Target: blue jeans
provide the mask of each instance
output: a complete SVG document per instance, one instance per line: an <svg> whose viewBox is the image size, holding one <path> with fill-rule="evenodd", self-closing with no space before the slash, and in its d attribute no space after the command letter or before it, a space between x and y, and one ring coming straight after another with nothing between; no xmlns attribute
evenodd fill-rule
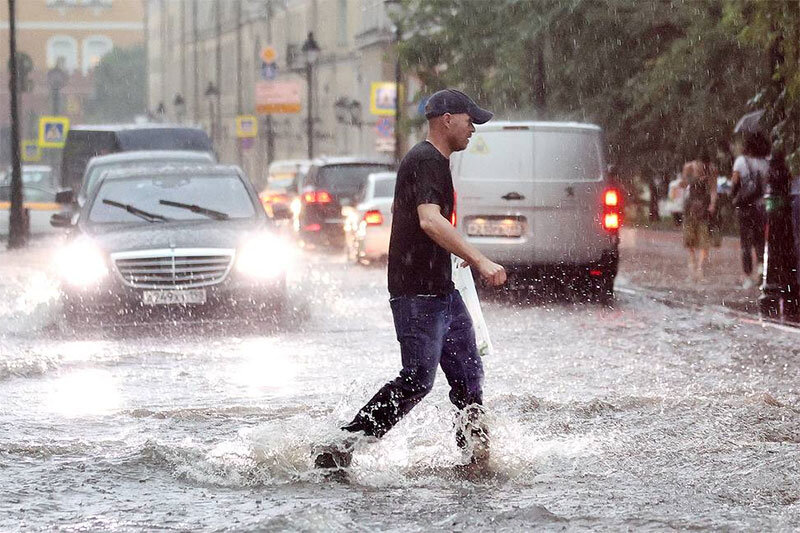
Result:
<svg viewBox="0 0 800 533"><path fill-rule="evenodd" d="M482 405L482 386L484 374L481 359L478 353L471 318L458 291L454 291L447 296L405 296L395 297L390 300L397 337L401 348L402 368L398 377L383 386L357 414L353 421L342 429L349 431L362 431L368 436L382 437L432 389L438 367L441 366L450 386L450 400L460 410L474 404Z"/></svg>

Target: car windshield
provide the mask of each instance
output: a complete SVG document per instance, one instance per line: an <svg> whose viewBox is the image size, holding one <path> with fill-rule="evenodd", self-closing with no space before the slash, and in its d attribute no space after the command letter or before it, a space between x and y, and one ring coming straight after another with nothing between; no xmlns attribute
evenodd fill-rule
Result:
<svg viewBox="0 0 800 533"><path fill-rule="evenodd" d="M182 175L143 176L113 179L102 182L98 190L88 218L91 223L144 223L142 217L113 204L122 203L141 211L173 221L200 220L209 220L208 211L223 213L230 219L253 218L256 214L254 204L241 179L235 175ZM197 207L191 209L185 206Z"/></svg>
<svg viewBox="0 0 800 533"><path fill-rule="evenodd" d="M129 168L136 168L160 166L172 163L179 163L196 162L200 160L208 161L208 159L188 157L184 159L156 159L121 161L95 165L91 168L88 174L82 183L79 196L87 197L105 171Z"/></svg>
<svg viewBox="0 0 800 533"><path fill-rule="evenodd" d="M354 198L361 192L366 183L367 177L370 173L390 171L392 166L385 164L343 164L341 165L328 165L320 168L316 180L316 186L321 189L324 189L340 197L347 197Z"/></svg>
<svg viewBox="0 0 800 533"><path fill-rule="evenodd" d="M392 178L386 179L379 179L375 181L374 197L379 198L392 198L394 195L396 179Z"/></svg>
<svg viewBox="0 0 800 533"><path fill-rule="evenodd" d="M270 189L286 191L296 184L296 181L300 170L296 168L282 168L280 169L276 169L270 172L268 179L268 185Z"/></svg>

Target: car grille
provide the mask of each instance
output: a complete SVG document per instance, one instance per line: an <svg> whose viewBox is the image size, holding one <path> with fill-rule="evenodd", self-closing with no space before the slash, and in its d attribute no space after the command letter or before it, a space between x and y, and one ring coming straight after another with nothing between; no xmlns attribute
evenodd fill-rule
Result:
<svg viewBox="0 0 800 533"><path fill-rule="evenodd" d="M111 256L117 272L125 284L133 287L158 289L202 287L219 283L225 279L231 268L234 255L233 250L223 249L164 249L114 253Z"/></svg>

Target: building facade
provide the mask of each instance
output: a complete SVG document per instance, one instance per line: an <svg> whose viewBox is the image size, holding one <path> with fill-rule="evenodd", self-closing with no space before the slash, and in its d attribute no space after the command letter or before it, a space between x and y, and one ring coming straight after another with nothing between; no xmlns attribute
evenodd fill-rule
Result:
<svg viewBox="0 0 800 533"><path fill-rule="evenodd" d="M81 121L83 106L92 93L92 70L104 55L116 46L129 47L144 44L144 2L140 0L16 0L16 51L24 53L31 59L32 69L29 75L32 84L31 91L21 95L23 137L34 136L38 116L50 114L68 115L74 121ZM9 0L0 0L0 55L3 59L3 67L0 76L0 127L7 126L9 119L8 73L6 66L9 56ZM58 65L64 72L59 83L63 85L55 102L53 96L53 75L48 79L48 72Z"/></svg>
<svg viewBox="0 0 800 533"><path fill-rule="evenodd" d="M256 183L263 181L269 161L278 159L305 158L308 154L308 95L311 95L314 155L382 155L391 159L394 150L389 143L376 143L377 126L384 126L380 133L386 138L386 125L395 120L370 113L370 93L373 82L393 82L395 77L394 29L383 0L149 0L146 13L149 73L149 103L151 112L163 120L200 124L211 134L221 161L240 164ZM256 85L262 78L262 53L268 46L274 51L273 63L277 67L265 76L299 89L301 99L299 112L258 115L258 134L255 139L241 140L236 137L236 116L255 115L258 102ZM318 58L311 68L311 84L309 92L307 63L303 48L310 32L319 48Z"/></svg>

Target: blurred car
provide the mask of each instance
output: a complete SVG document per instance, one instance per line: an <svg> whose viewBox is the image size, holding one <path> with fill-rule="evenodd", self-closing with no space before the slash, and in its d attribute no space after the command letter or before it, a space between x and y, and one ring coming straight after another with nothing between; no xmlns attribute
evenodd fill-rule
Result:
<svg viewBox="0 0 800 533"><path fill-rule="evenodd" d="M344 227L348 257L352 261L358 262L384 260L388 255L392 218L392 207L394 196L396 177L395 171L368 174L366 187L362 196L356 206L344 207L345 223Z"/></svg>
<svg viewBox="0 0 800 533"><path fill-rule="evenodd" d="M83 205L92 187L97 184L103 172L125 168L134 168L163 166L167 164L199 164L216 163L212 153L200 151L170 150L154 150L152 151L135 151L110 154L91 158L88 163L75 198L78 207Z"/></svg>
<svg viewBox="0 0 800 533"><path fill-rule="evenodd" d="M344 245L344 219L341 208L354 205L366 186L368 174L394 170L392 164L382 160L365 158L347 157L315 159L309 168L307 176L301 185L298 208L294 216L294 225L298 238L305 243L339 246Z"/></svg>
<svg viewBox="0 0 800 533"><path fill-rule="evenodd" d="M621 192L605 173L602 131L597 125L566 122L508 122L498 121L477 126L466 150L452 154L451 165L457 192L457 226L466 236L467 241L507 269L509 288L525 289L547 283L575 287L603 302L613 299L613 288L618 266L619 229L622 222Z"/></svg>
<svg viewBox="0 0 800 533"><path fill-rule="evenodd" d="M22 188L23 196L23 207L27 212L27 219L30 236L57 232L50 224L51 216L65 208L60 204L56 203L56 190L36 184L30 184L24 183ZM0 185L0 237L9 235L11 196L11 183Z"/></svg>
<svg viewBox="0 0 800 533"><path fill-rule="evenodd" d="M26 164L21 166L22 180L22 184L49 189L57 189L51 167L48 165L30 165ZM0 185L6 185L10 184L12 170L10 166L0 177Z"/></svg>
<svg viewBox="0 0 800 533"><path fill-rule="evenodd" d="M266 211L270 217L291 218L292 206L297 210L299 187L311 164L310 160L282 160L274 161L269 165L266 183L260 189L259 196Z"/></svg>
<svg viewBox="0 0 800 533"><path fill-rule="evenodd" d="M125 314L142 310L148 312L159 308L249 310L280 307L286 299L285 278L291 255L289 245L276 236L273 223L267 217L250 182L238 167L218 165L126 169L107 172L92 191L80 211L76 225L71 225L69 218L53 217L53 225L71 228L71 237L56 257L66 314L69 319L99 313Z"/></svg>
<svg viewBox="0 0 800 533"><path fill-rule="evenodd" d="M62 154L60 185L73 190L79 189L88 161L95 156L127 151L162 150L198 151L213 154L213 144L206 132L197 127L156 123L139 124L89 125L76 125L69 129Z"/></svg>

